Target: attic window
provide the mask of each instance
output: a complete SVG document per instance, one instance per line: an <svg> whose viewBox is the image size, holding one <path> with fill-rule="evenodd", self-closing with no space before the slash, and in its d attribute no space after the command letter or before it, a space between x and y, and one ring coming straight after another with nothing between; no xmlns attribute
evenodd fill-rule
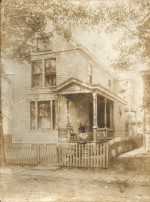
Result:
<svg viewBox="0 0 150 202"><path fill-rule="evenodd" d="M41 37L37 38L37 50L40 51L45 51L52 50L52 42L51 42L49 37L47 36L43 36L45 37Z"/></svg>

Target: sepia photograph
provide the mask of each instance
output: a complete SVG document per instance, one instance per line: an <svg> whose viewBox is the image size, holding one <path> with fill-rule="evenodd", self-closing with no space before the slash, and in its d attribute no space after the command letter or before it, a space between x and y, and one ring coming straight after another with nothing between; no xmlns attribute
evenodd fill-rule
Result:
<svg viewBox="0 0 150 202"><path fill-rule="evenodd" d="M12 0L0 0L0 202L139 202L150 202L150 197L150 0Z"/></svg>

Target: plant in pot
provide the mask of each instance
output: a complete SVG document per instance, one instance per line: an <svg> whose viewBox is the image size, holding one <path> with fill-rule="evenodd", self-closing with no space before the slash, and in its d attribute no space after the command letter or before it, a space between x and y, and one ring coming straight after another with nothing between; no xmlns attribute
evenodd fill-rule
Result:
<svg viewBox="0 0 150 202"><path fill-rule="evenodd" d="M87 128L88 128L87 124L87 120L84 124L80 123L79 130L80 133L85 133Z"/></svg>

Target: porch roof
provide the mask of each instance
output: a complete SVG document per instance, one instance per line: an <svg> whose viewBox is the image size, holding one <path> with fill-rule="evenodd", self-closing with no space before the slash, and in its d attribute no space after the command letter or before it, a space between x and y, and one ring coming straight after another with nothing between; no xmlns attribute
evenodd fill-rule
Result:
<svg viewBox="0 0 150 202"><path fill-rule="evenodd" d="M81 80L75 78L71 78L67 80L59 85L55 87L53 87L53 92L60 95L75 94L87 93L91 93L95 92L102 96L103 96L113 101L115 101L121 103L125 105L127 104L126 101L121 98L111 91L98 84L99 85L91 85L87 83L81 81Z"/></svg>

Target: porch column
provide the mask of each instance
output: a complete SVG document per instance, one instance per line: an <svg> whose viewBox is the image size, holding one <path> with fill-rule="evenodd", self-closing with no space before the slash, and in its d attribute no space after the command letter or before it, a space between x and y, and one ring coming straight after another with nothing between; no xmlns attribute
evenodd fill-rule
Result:
<svg viewBox="0 0 150 202"><path fill-rule="evenodd" d="M136 127L136 136L138 131L137 118L137 110L136 108L135 115Z"/></svg>
<svg viewBox="0 0 150 202"><path fill-rule="evenodd" d="M111 102L110 105L110 127L112 130L114 125L113 120L114 122L113 117L113 102Z"/></svg>
<svg viewBox="0 0 150 202"><path fill-rule="evenodd" d="M56 129L59 129L59 123L60 109L60 95L56 95L55 97L56 107L55 108L56 112L55 110L56 118Z"/></svg>
<svg viewBox="0 0 150 202"><path fill-rule="evenodd" d="M69 115L69 97L67 97L66 100L67 112L67 126L71 125L70 124Z"/></svg>
<svg viewBox="0 0 150 202"><path fill-rule="evenodd" d="M69 112L69 97L66 98L67 114L67 130L68 130L67 134L67 138L70 143L70 121L69 117L70 119L69 115L70 117Z"/></svg>
<svg viewBox="0 0 150 202"><path fill-rule="evenodd" d="M104 123L105 133L105 137L107 137L107 98L105 98L104 101Z"/></svg>
<svg viewBox="0 0 150 202"><path fill-rule="evenodd" d="M96 141L97 137L96 139L97 135L97 93L93 93L93 140Z"/></svg>

